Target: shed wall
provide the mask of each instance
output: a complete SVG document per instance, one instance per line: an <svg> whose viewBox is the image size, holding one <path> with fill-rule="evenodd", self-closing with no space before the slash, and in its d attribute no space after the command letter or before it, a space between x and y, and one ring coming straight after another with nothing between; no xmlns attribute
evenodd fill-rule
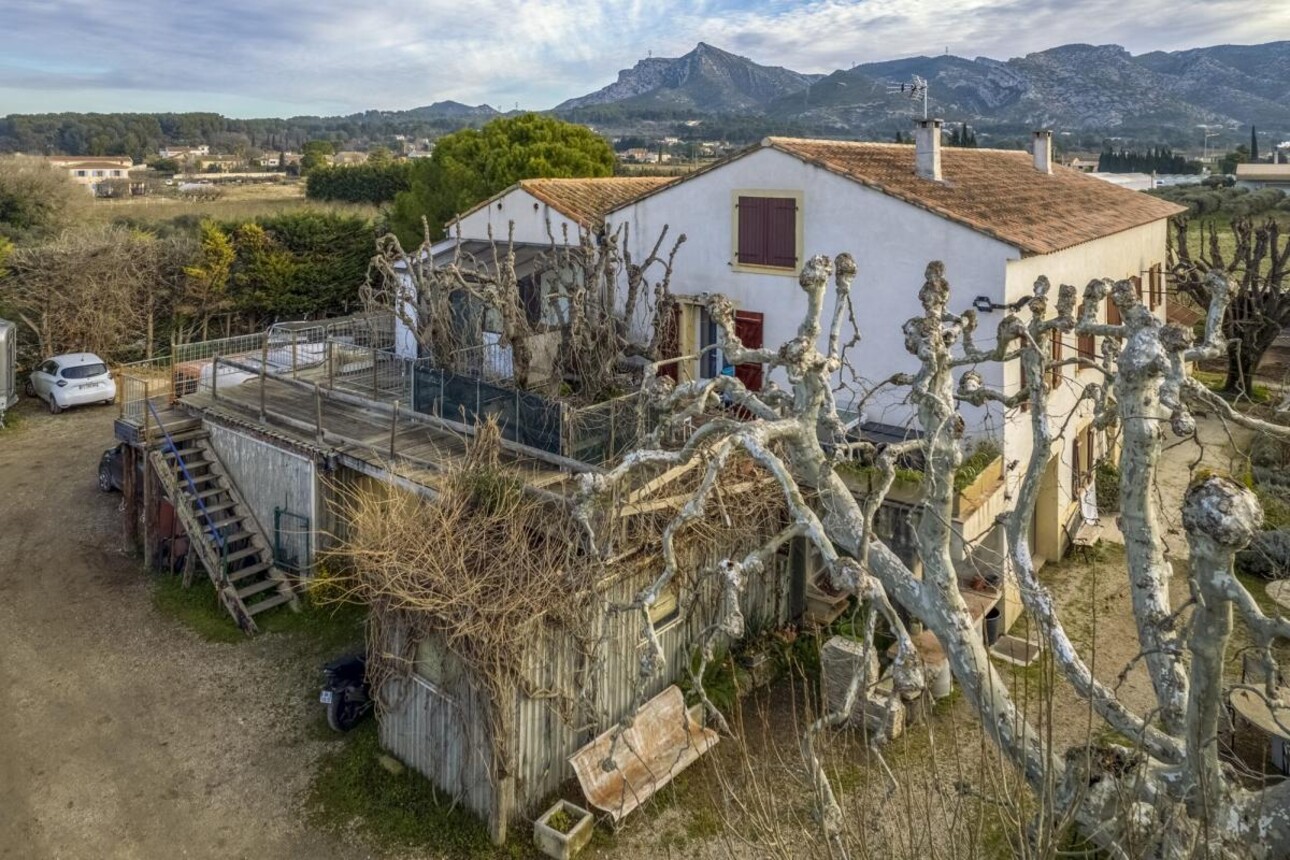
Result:
<svg viewBox="0 0 1290 860"><path fill-rule="evenodd" d="M315 535L318 522L318 491L315 464L312 458L284 449L281 445L258 439L246 433L208 421L206 427L213 448L271 545L275 542L275 508L306 518L309 528L303 528L303 522L283 516L279 538L282 560L298 559L307 574L311 571L317 548Z"/></svg>
<svg viewBox="0 0 1290 860"><path fill-rule="evenodd" d="M594 665L589 665L575 637L562 630L541 630L523 668L531 694L520 691L516 698L516 803L518 814L536 814L539 805L575 774L567 758L630 713L636 704L636 687L645 650L640 614L601 610L581 636L595 640L603 629L605 638ZM687 668L704 629L714 621L719 595L719 584L714 576L707 576L696 599L694 590L683 590L679 596L683 608L694 599L693 607L657 634L667 661L662 671L645 682L642 702L688 676ZM777 556L761 575L748 577L740 603L749 631L781 625L789 620L789 576L786 556ZM606 605L627 605L660 571L651 569L614 584L603 596Z"/></svg>
<svg viewBox="0 0 1290 860"><path fill-rule="evenodd" d="M495 796L485 700L478 691L464 683L449 692L441 690L413 674L405 679L391 681L384 690L389 706L380 719L380 740L382 745L404 763L426 776L441 790L449 794L485 821L490 821L495 811Z"/></svg>

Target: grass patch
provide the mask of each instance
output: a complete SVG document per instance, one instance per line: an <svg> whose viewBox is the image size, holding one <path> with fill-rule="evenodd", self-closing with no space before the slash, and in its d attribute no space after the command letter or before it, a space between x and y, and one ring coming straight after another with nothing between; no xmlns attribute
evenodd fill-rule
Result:
<svg viewBox="0 0 1290 860"><path fill-rule="evenodd" d="M317 606L302 596L302 610L296 613L285 607L276 608L257 617L256 622L261 632L287 635L309 640L322 653L337 653L363 641L364 608L354 603L330 603ZM207 641L232 644L249 640L218 601L213 584L205 575L195 576L191 587L183 588L180 576L163 574L154 576L153 605L160 613L175 619Z"/></svg>
<svg viewBox="0 0 1290 860"><path fill-rule="evenodd" d="M383 849L414 849L441 858L520 858L536 856L518 827L505 848L493 847L483 823L412 769L392 774L378 761L382 753L374 720L367 720L350 733L338 747L322 757L311 788L306 813L310 825L341 836L353 830Z"/></svg>
<svg viewBox="0 0 1290 860"><path fill-rule="evenodd" d="M154 575L152 599L154 606L159 612L182 623L206 641L230 644L248 639L234 623L231 617L218 602L213 586L207 578L195 578L192 587L186 589L182 586L180 577L168 574Z"/></svg>
<svg viewBox="0 0 1290 860"><path fill-rule="evenodd" d="M1225 373L1193 369L1191 376L1208 388L1226 399L1234 402L1247 401L1257 404L1266 404L1271 402L1273 398L1267 386L1256 382L1251 385L1249 391L1246 395L1233 396L1230 392L1223 391L1225 379Z"/></svg>

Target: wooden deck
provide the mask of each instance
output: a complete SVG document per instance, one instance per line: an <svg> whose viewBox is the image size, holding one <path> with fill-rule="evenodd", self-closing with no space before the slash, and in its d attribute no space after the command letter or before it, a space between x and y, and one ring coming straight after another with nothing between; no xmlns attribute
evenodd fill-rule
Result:
<svg viewBox="0 0 1290 860"><path fill-rule="evenodd" d="M464 461L470 429L386 403L320 387L305 381L270 377L262 382L257 378L238 385L222 386L216 391L205 388L181 398L178 408L191 415L225 416L237 422L287 437L299 445L342 457L350 466L375 476L391 476L434 491L445 471ZM527 486L562 495L572 486L569 478L573 471L586 471L588 467L505 441L502 464L515 471Z"/></svg>

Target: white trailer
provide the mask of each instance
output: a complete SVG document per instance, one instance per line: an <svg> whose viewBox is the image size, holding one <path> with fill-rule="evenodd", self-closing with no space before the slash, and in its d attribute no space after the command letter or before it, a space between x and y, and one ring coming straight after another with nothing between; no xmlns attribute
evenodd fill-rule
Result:
<svg viewBox="0 0 1290 860"><path fill-rule="evenodd" d="M18 329L16 324L5 320L0 320L0 426L3 426L3 416L6 411L18 402L18 388L16 376L17 354L17 339Z"/></svg>

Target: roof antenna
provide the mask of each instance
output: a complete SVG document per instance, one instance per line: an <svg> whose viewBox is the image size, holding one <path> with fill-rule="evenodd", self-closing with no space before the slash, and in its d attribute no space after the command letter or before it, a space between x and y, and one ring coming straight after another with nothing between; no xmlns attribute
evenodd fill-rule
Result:
<svg viewBox="0 0 1290 860"><path fill-rule="evenodd" d="M888 93L905 95L911 99L922 98L923 116L924 121L928 118L928 82L919 76L914 74L912 82L889 85L887 89Z"/></svg>

